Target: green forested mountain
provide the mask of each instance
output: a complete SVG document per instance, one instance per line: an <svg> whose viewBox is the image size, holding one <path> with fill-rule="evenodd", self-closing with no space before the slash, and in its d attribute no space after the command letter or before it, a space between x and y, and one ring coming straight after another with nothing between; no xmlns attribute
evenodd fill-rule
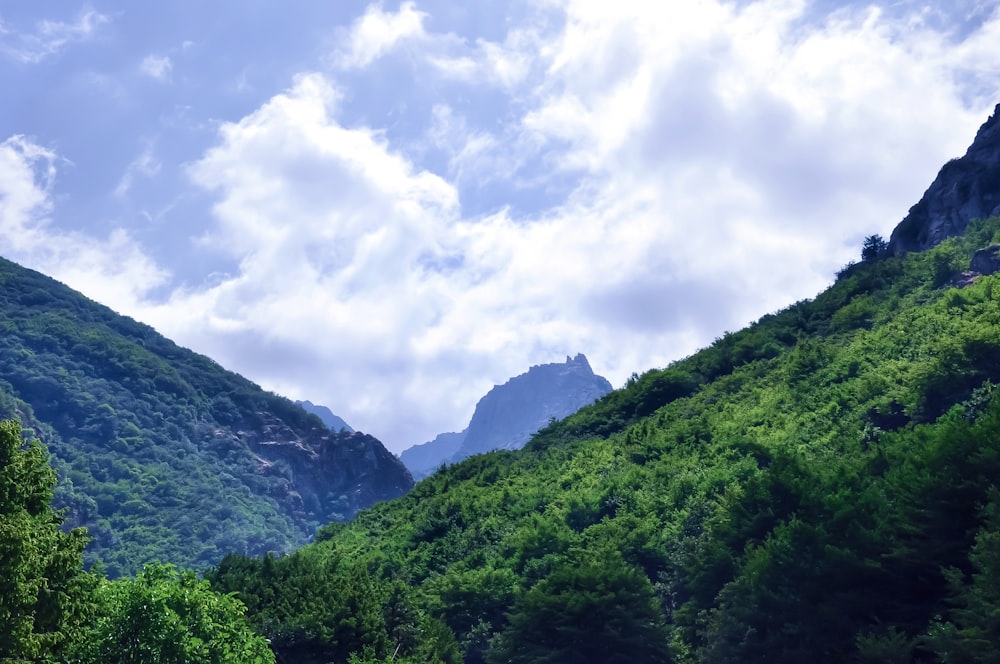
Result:
<svg viewBox="0 0 1000 664"><path fill-rule="evenodd" d="M664 369L635 376L626 387L538 433L524 450L478 455L430 476L406 495L319 530L318 541L285 558L230 556L206 575L213 587L247 603L250 623L269 638L281 662L363 661L572 662L993 662L1000 645L1000 356L1000 276L967 273L973 254L1000 241L1000 218L992 218L924 253L891 258L879 238L869 238L862 262L843 269L834 285L811 301L799 302ZM977 264L990 264L995 247L980 254Z"/></svg>
<svg viewBox="0 0 1000 664"><path fill-rule="evenodd" d="M46 445L60 479L55 498L56 506L67 508L68 526L86 526L93 540L84 554L89 561L102 560L109 576L136 572L145 563L157 561L201 568L218 562L228 551L259 555L267 551L286 552L307 542L320 524L349 518L359 509L403 493L413 484L407 471L375 438L351 432L335 433L287 399L271 394L206 358L173 344L149 327L118 315L47 277L0 259L0 417L16 417Z"/></svg>
<svg viewBox="0 0 1000 664"><path fill-rule="evenodd" d="M523 450L482 454L441 470L404 495L320 528L315 542L287 556L273 555L327 515L347 517L365 500L401 493L410 478L373 438L325 430L312 415L37 274L0 261L0 409L24 422L0 421L0 661L271 663L581 662L774 663L996 662L1000 646L1000 255L1000 217L959 224L936 202L923 237L950 236L923 253L905 254L875 235L865 240L861 262L844 267L829 290L759 321L666 368L635 375L625 387L537 433ZM110 581L83 565L84 531L63 529L56 498L73 525L89 524L111 576L157 558L203 565L226 548L233 551L203 575L153 563L131 578ZM983 201L991 200L992 171L974 164L957 169ZM999 107L968 154L997 146ZM946 166L931 190L958 191L965 180ZM62 481L54 491L56 475L35 435L47 443Z"/></svg>

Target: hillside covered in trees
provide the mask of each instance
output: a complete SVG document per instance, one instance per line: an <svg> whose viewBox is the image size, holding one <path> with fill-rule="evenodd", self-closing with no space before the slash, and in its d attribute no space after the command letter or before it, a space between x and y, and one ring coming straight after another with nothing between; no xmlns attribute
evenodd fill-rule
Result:
<svg viewBox="0 0 1000 664"><path fill-rule="evenodd" d="M589 407L540 431L524 450L478 455L430 476L402 498L377 505L349 522L321 528L317 542L288 557L230 555L206 575L214 588L245 601L250 623L268 638L282 662L358 661L535 662L993 662L1000 635L1000 391L1000 276L969 273L973 255L996 257L1000 218L993 218L923 253L891 258L879 238L869 238L863 262L844 268L834 285L811 301L799 302L664 369L648 371Z"/></svg>
<svg viewBox="0 0 1000 664"><path fill-rule="evenodd" d="M0 426L0 659L23 661L300 662L722 662L993 662L1000 637L1000 316L1000 274L976 274L969 266L992 271L1000 259L1000 218L992 218L924 253L890 258L879 238L869 238L862 263L844 268L835 284L812 301L799 302L664 369L649 371L576 414L545 428L522 450L478 455L437 472L406 495L319 530L317 541L288 556L229 554L203 576L164 565L148 565L133 578L110 580L83 567L84 531L60 529L61 515L51 507L55 477L43 448L11 421Z"/></svg>
<svg viewBox="0 0 1000 664"><path fill-rule="evenodd" d="M0 417L16 417L46 445L60 480L55 496L56 506L66 508L68 526L86 526L92 541L85 553L88 562L102 561L108 575L132 574L156 560L200 569L217 562L227 553L289 552L310 540L317 527L332 520L346 520L364 506L403 494L413 483L404 466L373 437L348 431L332 432L313 414L163 337L149 327L122 316L43 275L0 258Z"/></svg>
<svg viewBox="0 0 1000 664"><path fill-rule="evenodd" d="M22 420L0 423L0 653L0 661L468 663L578 662L775 663L996 662L1000 628L1000 217L972 220L930 215L946 238L922 253L908 253L874 235L865 240L859 263L845 266L827 291L775 313L666 368L650 370L567 418L544 427L522 450L489 452L443 468L404 495L320 528L314 542L286 556L274 553L330 512L344 518L361 506L349 497L402 493L410 478L382 483L365 474L381 464L351 465L360 448L377 461L379 448L365 436L330 432L314 416L45 278L1 262L0 408ZM201 576L167 565L150 563L130 578L108 580L149 559L204 566L223 550L231 551ZM84 524L91 526L104 567L84 568ZM983 196L993 171L962 166ZM945 166L930 191L948 191L956 168ZM1000 106L976 142L992 144Z"/></svg>

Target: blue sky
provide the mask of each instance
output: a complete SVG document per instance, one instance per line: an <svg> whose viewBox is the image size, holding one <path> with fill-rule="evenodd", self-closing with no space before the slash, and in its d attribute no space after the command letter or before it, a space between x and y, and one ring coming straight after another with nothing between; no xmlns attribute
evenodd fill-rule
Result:
<svg viewBox="0 0 1000 664"><path fill-rule="evenodd" d="M21 2L0 6L0 239L5 257L53 276L278 393L327 405L354 427L376 435L396 452L467 424L476 400L492 386L535 365L581 352L613 383L689 354L722 334L823 289L872 232L887 236L948 159L961 155L1000 98L1000 14L997 2L677 2L543 0L539 2L330 2L325 0L134 3L118 0Z"/></svg>

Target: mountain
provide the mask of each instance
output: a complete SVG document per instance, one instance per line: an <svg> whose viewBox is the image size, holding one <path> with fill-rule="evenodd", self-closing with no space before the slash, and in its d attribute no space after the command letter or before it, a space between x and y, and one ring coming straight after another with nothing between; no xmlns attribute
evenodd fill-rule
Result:
<svg viewBox="0 0 1000 664"><path fill-rule="evenodd" d="M533 366L527 372L493 388L478 402L469 425L463 432L442 434L431 442L412 447L401 454L401 459L418 479L431 473L443 463L453 463L473 455L499 449L519 449L536 432L552 420L566 417L612 390L611 385L605 378L595 375L583 353L573 358L567 357L565 363L555 363Z"/></svg>
<svg viewBox="0 0 1000 664"><path fill-rule="evenodd" d="M604 378L594 374L585 356L580 353L573 358L567 357L564 364L553 363L533 366L526 372L489 391L477 404L461 447L453 459L458 460L496 449L518 449L537 431L553 419L559 419L573 413L611 391L612 385Z"/></svg>
<svg viewBox="0 0 1000 664"><path fill-rule="evenodd" d="M889 244L890 251L896 255L911 251L922 251L936 245L945 239L962 234L971 220L1000 215L1000 104L998 104L992 116L983 124L965 155L946 163L920 200L892 232Z"/></svg>
<svg viewBox="0 0 1000 664"><path fill-rule="evenodd" d="M477 455L438 471L401 498L379 504L350 521L321 528L314 543L281 560L230 556L206 575L215 590L236 593L248 606L248 618L284 660L308 663L347 659L351 653L371 653L371 659L496 663L637 661L689 663L994 662L1000 633L1000 384L1000 217L969 221L963 232L921 252L884 253L841 270L835 283L811 300L795 303L664 369L648 371L568 417L545 427L522 449ZM300 628L311 623L330 627L326 635ZM370 608L359 631L356 606Z"/></svg>
<svg viewBox="0 0 1000 664"><path fill-rule="evenodd" d="M0 258L0 417L17 416L28 430L46 444L59 477L55 504L67 509L68 527L87 526L93 539L86 553L88 562L102 560L109 575L129 574L154 560L204 568L232 550L254 554L289 551L309 541L318 525L347 518L378 501L398 496L412 487L411 475L377 439L360 433L330 431L315 415L161 336L149 327L119 315L43 275Z"/></svg>
<svg viewBox="0 0 1000 664"><path fill-rule="evenodd" d="M336 432L343 431L352 432L355 430L347 424L343 419L336 415L325 406L314 404L306 399L305 401L296 401L295 403L301 407L307 412L317 415L326 426L332 431Z"/></svg>
<svg viewBox="0 0 1000 664"><path fill-rule="evenodd" d="M497 663L538 661L772 662L988 661L998 639L996 582L1000 577L1000 395L1000 274L976 276L964 287L949 286L978 252L1000 240L1000 218L992 218L926 252L853 265L825 293L782 310L665 369L650 371L536 434L523 449L479 454L430 475L402 498L378 504L350 522L319 529L316 542L280 561L231 556L206 574L216 591L235 592L247 603L250 622L269 638L280 659L307 663L333 661L370 647L381 657L447 651L454 661ZM366 597L385 597L364 636L350 628L351 607ZM293 629L306 621L337 625L326 638ZM331 573L342 590L340 594L311 590ZM951 267L942 285L940 265Z"/></svg>
<svg viewBox="0 0 1000 664"><path fill-rule="evenodd" d="M460 449L468 431L467 428L460 432L448 432L437 435L433 440L422 444L414 445L402 452L399 458L410 471L415 480L419 480L437 470L441 465L449 462Z"/></svg>

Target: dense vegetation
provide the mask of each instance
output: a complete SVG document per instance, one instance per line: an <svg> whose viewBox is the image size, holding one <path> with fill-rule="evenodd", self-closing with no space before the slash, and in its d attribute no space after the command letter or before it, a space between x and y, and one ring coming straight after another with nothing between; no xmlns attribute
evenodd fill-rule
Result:
<svg viewBox="0 0 1000 664"><path fill-rule="evenodd" d="M250 624L270 639L280 661L451 662L969 662L995 661L1000 634L1000 389L1000 275L984 276L960 288L953 280L975 250L1000 240L1000 219L993 218L925 253L889 258L879 240L870 238L862 262L844 268L835 284L815 299L790 306L666 369L647 372L580 412L546 428L522 451L487 453L441 470L400 499L377 505L349 523L324 526L314 544L286 557L230 555L206 575L215 590L234 593L248 606Z"/></svg>
<svg viewBox="0 0 1000 664"><path fill-rule="evenodd" d="M244 617L245 607L235 598L214 592L191 572L182 573L167 566L148 566L136 579L109 581L83 569L82 551L87 539L80 528L67 532L60 529L61 515L50 506L56 478L38 441L22 444L20 425L14 420L0 422L0 662L45 662L68 661L84 664L111 662L177 664L274 664L274 657L265 640L251 632Z"/></svg>
<svg viewBox="0 0 1000 664"><path fill-rule="evenodd" d="M267 551L289 551L309 540L318 526L333 519L345 519L374 500L374 491L355 491L356 485L367 481L348 468L351 457L362 458L368 446L382 446L373 439L329 432L319 419L284 398L271 394L210 360L172 343L149 327L117 314L43 275L0 259L0 417L18 417L47 447L60 478L55 503L68 509L67 518L71 526L86 526L93 541L85 553L88 562L102 560L108 575L135 574L145 563L160 560L195 568L215 564L230 550L259 556ZM293 451L339 447L339 476L328 473L312 486L301 486L309 474L293 466L295 458L265 441L291 440ZM398 496L408 486L376 497ZM400 478L406 471L397 463Z"/></svg>

